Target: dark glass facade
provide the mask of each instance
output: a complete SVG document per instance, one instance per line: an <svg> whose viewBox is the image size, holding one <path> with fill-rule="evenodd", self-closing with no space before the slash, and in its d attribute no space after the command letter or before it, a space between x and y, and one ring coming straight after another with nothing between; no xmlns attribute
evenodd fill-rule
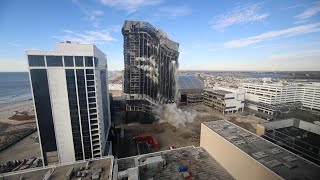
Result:
<svg viewBox="0 0 320 180"><path fill-rule="evenodd" d="M85 57L85 66L88 67L93 67L93 58L91 57Z"/></svg>
<svg viewBox="0 0 320 180"><path fill-rule="evenodd" d="M66 67L73 67L74 66L73 57L74 56L64 56L64 63Z"/></svg>
<svg viewBox="0 0 320 180"><path fill-rule="evenodd" d="M28 55L28 62L30 67L39 66L45 66L44 56L38 55Z"/></svg>
<svg viewBox="0 0 320 180"><path fill-rule="evenodd" d="M83 57L81 56L75 56L75 65L78 67L83 67L84 66L83 61Z"/></svg>
<svg viewBox="0 0 320 180"><path fill-rule="evenodd" d="M46 153L48 152L57 151L57 148L54 127L52 113L50 97L49 90L47 75L47 71L44 69L31 69L30 72L32 86L33 88L34 100L36 108L36 112L39 129L38 128L41 139L41 142L44 159L44 163L47 164L47 160Z"/></svg>
<svg viewBox="0 0 320 180"><path fill-rule="evenodd" d="M109 115L108 111L107 106L108 108L108 102L107 97L108 99L107 95L108 97L107 91L103 92L102 93L102 99L103 107L104 107L106 108L103 108L104 120L104 126L106 130L104 135L107 139L107 131L108 133L107 129L109 128L109 124L107 123L109 123L108 118L109 118L108 113ZM106 70L102 70L101 72L100 70L101 84L101 89L106 90L107 90L108 86L107 88L107 80L106 82L107 75Z"/></svg>
<svg viewBox="0 0 320 180"><path fill-rule="evenodd" d="M81 130L79 120L78 104L76 87L75 74L74 70L73 69L64 70L66 71L66 74L67 85L69 104L71 121L72 127L73 140L75 153L76 160L82 160L83 158L83 153L81 137Z"/></svg>
<svg viewBox="0 0 320 180"><path fill-rule="evenodd" d="M61 67L63 66L62 57L63 56L46 56L47 66L56 67Z"/></svg>
<svg viewBox="0 0 320 180"><path fill-rule="evenodd" d="M84 146L85 156L86 159L91 158L92 158L91 141L89 125L88 113L87 104L86 90L85 81L85 77L84 70L82 69L77 69L76 72L77 77L78 95L80 110L81 122L82 130L83 142Z"/></svg>

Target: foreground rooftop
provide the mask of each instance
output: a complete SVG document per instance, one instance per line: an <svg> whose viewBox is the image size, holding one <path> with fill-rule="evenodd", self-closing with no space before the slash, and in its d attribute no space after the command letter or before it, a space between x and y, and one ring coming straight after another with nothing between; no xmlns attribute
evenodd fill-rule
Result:
<svg viewBox="0 0 320 180"><path fill-rule="evenodd" d="M118 172L113 171L113 178L116 179L121 177L131 179L138 174L139 179L144 179L153 178L154 180L163 179L165 180L170 179L183 179L187 177L194 179L234 179L224 168L201 147L196 147L191 146L187 147L148 154L137 156L120 159L116 160L114 169ZM187 167L187 171L185 173L177 171L180 166L184 166Z"/></svg>
<svg viewBox="0 0 320 180"><path fill-rule="evenodd" d="M320 179L320 167L317 165L301 157L290 152L285 149L250 132L228 121L224 120L218 120L220 121L205 122L204 125L222 137L227 141L235 146L240 150L261 164L266 168L278 175L282 178L287 179Z"/></svg>
<svg viewBox="0 0 320 180"><path fill-rule="evenodd" d="M56 166L51 166L43 168L37 168L29 169L25 171L21 171L4 174L0 174L0 179L2 178L6 180L42 180L48 178L51 180L55 180L68 179L69 176L73 180L81 178L83 180L96 179L94 178L103 179L109 179L111 175L113 163L113 157L105 157L105 158L88 161L84 161L75 163ZM72 171L71 175L69 173Z"/></svg>

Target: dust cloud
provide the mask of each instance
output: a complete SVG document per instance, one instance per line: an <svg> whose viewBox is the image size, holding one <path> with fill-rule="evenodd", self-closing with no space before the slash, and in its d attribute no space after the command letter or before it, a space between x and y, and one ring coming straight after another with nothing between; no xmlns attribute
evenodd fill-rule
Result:
<svg viewBox="0 0 320 180"><path fill-rule="evenodd" d="M164 104L156 106L153 110L153 114L154 113L158 123L168 123L177 128L181 128L186 127L186 123L188 123L193 122L197 114L196 111L189 112L189 111L178 108L176 103L171 103L173 104Z"/></svg>

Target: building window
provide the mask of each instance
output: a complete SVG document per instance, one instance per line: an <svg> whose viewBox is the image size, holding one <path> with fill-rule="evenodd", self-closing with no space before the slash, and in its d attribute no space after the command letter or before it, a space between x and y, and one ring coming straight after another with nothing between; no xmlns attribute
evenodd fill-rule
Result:
<svg viewBox="0 0 320 180"><path fill-rule="evenodd" d="M89 108L95 108L96 106L96 104L89 104Z"/></svg>
<svg viewBox="0 0 320 180"><path fill-rule="evenodd" d="M73 57L74 56L64 56L64 61L65 67L73 67L74 66Z"/></svg>
<svg viewBox="0 0 320 180"><path fill-rule="evenodd" d="M44 57L45 56L35 55L28 55L28 59L29 65L30 67L39 66L45 66Z"/></svg>
<svg viewBox="0 0 320 180"><path fill-rule="evenodd" d="M77 67L83 67L83 57L81 56L75 56L75 63Z"/></svg>
<svg viewBox="0 0 320 180"><path fill-rule="evenodd" d="M92 75L87 75L86 78L87 76L87 80L94 80L94 76Z"/></svg>
<svg viewBox="0 0 320 180"><path fill-rule="evenodd" d="M93 67L93 61L92 57L85 57L85 66L88 67Z"/></svg>
<svg viewBox="0 0 320 180"><path fill-rule="evenodd" d="M87 81L87 86L93 86L94 85L94 81Z"/></svg>
<svg viewBox="0 0 320 180"><path fill-rule="evenodd" d="M59 67L63 66L62 60L62 56L46 56L47 66L54 67Z"/></svg>
<svg viewBox="0 0 320 180"><path fill-rule="evenodd" d="M93 69L86 69L86 74L93 74Z"/></svg>
<svg viewBox="0 0 320 180"><path fill-rule="evenodd" d="M98 58L94 57L94 61L95 67L98 67Z"/></svg>
<svg viewBox="0 0 320 180"><path fill-rule="evenodd" d="M88 92L93 91L95 91L95 88L93 87L87 87Z"/></svg>

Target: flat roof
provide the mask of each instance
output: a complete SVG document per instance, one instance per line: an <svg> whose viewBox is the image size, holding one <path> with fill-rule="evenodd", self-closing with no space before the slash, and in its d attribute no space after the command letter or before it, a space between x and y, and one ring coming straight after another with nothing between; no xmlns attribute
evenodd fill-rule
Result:
<svg viewBox="0 0 320 180"><path fill-rule="evenodd" d="M205 89L205 91L210 91L220 95L231 94L232 94L232 92L223 90L219 90L211 89Z"/></svg>
<svg viewBox="0 0 320 180"><path fill-rule="evenodd" d="M80 172L85 172L86 176L85 177L81 177L82 180L90 180L91 178L91 174L98 174L100 178L98 179L109 179L110 172L113 168L112 169L113 163L113 157L105 157L100 159L90 160L90 166L86 171L85 168L88 161L83 161L70 164L54 166L50 166L43 168L34 168L28 169L24 171L20 171L0 175L0 178L4 177L7 180L20 180L21 176L25 180L43 180L47 173L51 174L48 172L54 170L50 177L50 179L55 180L66 179L66 175L70 169L74 168L73 175L70 179L75 180L79 178L80 177L76 177L76 176L80 169L80 167L84 168L84 170ZM99 173L102 167L102 172L99 175Z"/></svg>
<svg viewBox="0 0 320 180"><path fill-rule="evenodd" d="M288 137L292 137L296 138L301 141L317 147L320 148L320 135L314 133L309 131L292 126L291 127L287 127L276 129L275 130L285 135L277 134L278 137L282 137L285 140L293 140ZM271 133L273 133L273 130L265 130ZM286 135L288 136L285 136Z"/></svg>
<svg viewBox="0 0 320 180"><path fill-rule="evenodd" d="M179 166L183 165L187 167L187 170L190 175L192 179L235 179L211 156L210 156L206 150L200 147L187 146L189 147L186 147L170 150L142 155L131 157L119 159L117 160L118 166L118 171L124 171L130 168L138 167L136 165L137 159L155 157L160 156L164 159L166 163L163 167L150 168L144 167L143 169L140 165L139 170L139 175L140 179L146 179L150 178L157 179L182 179L182 173L178 171Z"/></svg>
<svg viewBox="0 0 320 180"><path fill-rule="evenodd" d="M320 179L320 167L317 165L299 156L292 153L287 150L248 131L226 120L215 121L202 123L206 126L234 145L248 155L259 162L267 168L274 172L285 179Z"/></svg>

